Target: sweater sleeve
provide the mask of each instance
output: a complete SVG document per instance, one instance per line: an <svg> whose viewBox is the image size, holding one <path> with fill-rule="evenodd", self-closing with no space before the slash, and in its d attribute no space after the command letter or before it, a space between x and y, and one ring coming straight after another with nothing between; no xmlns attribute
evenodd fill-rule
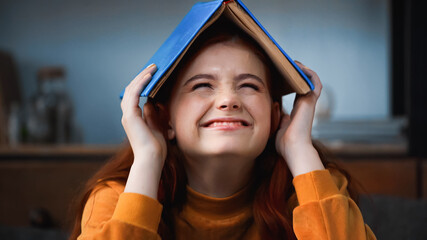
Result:
<svg viewBox="0 0 427 240"><path fill-rule="evenodd" d="M123 193L123 187L117 183L108 182L105 186L100 187L94 190L86 203L83 213L81 225L82 230L78 240L90 240L101 239L105 240L140 239L144 240L149 239L154 239L159 240L160 236L156 233L160 221L162 209L162 205L156 200L144 195L133 193Z"/></svg>
<svg viewBox="0 0 427 240"><path fill-rule="evenodd" d="M293 211L293 221L294 231L298 239L344 239L377 239L370 228L365 224L361 213L357 205L349 196L347 190L347 180L342 174L331 172L334 170L319 170L296 176L293 181L299 204Z"/></svg>

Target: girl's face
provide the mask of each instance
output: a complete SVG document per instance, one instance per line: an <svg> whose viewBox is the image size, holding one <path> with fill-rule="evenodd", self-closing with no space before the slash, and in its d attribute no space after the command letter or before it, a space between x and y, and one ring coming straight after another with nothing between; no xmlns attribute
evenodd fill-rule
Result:
<svg viewBox="0 0 427 240"><path fill-rule="evenodd" d="M248 46L227 42L213 44L203 48L197 54L180 73L171 96L170 107L170 122L169 139L176 138L179 147L187 158L198 159L208 157L233 156L255 159L263 151L269 138L271 125L271 112L273 108L278 109L278 104L272 102L268 86L267 69L257 55Z"/></svg>

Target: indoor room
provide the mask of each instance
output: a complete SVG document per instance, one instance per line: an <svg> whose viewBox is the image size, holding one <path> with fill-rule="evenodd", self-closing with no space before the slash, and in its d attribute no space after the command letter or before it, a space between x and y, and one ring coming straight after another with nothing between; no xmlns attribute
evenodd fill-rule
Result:
<svg viewBox="0 0 427 240"><path fill-rule="evenodd" d="M129 132L124 129L122 96L126 88L150 62L152 57L195 4L197 0L122 1L104 0L80 1L23 0L0 2L0 240L31 239L68 239L76 222L79 201L88 181L106 163L129 147ZM363 220L378 239L427 239L427 233L427 120L426 105L427 101L425 71L427 63L425 3L421 1L375 0L265 0L231 0L221 4L243 3L290 58L303 64L302 70L311 69L319 76L322 86L315 108L310 136L321 150L321 158L325 157L351 176L351 184L358 197L353 199L363 216ZM285 114L297 113L296 93L290 93L281 98ZM143 107L148 98L142 97L138 106ZM229 67L236 64L230 59Z"/></svg>

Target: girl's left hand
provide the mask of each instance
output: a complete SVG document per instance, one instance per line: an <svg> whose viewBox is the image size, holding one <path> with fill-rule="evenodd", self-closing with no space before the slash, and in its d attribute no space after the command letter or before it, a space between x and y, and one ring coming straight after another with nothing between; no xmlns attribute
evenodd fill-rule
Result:
<svg viewBox="0 0 427 240"><path fill-rule="evenodd" d="M311 134L316 104L322 89L322 85L318 76L315 72L302 64L296 61L296 63L312 82L315 88L314 90L304 95L297 95L294 102L294 106L290 115L286 114L282 112L280 127L276 136L276 148L278 152L286 161L291 171L294 176L315 170L324 169L323 165L316 150L314 149L311 138Z"/></svg>

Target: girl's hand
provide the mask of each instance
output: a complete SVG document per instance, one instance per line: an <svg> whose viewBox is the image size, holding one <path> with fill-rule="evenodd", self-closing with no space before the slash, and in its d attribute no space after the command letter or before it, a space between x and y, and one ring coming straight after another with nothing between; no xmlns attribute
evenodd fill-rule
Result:
<svg viewBox="0 0 427 240"><path fill-rule="evenodd" d="M297 95L294 102L294 106L290 116L282 112L280 127L276 137L276 148L278 152L286 161L294 177L301 174L315 170L324 169L323 165L316 150L313 147L311 139L311 134L316 104L322 89L322 85L317 74L313 71L299 62L295 62L313 83L315 88L314 90L304 95Z"/></svg>
<svg viewBox="0 0 427 240"><path fill-rule="evenodd" d="M135 161L151 161L159 166L161 170L165 159L167 151L164 134L166 130L164 124L166 120L166 112L163 106L158 104L156 105L149 99L144 106L144 111L139 107L140 95L144 86L150 81L152 74L158 69L154 64L141 71L126 88L121 104L123 114L122 119L122 124L126 133L133 151L135 159Z"/></svg>
<svg viewBox="0 0 427 240"><path fill-rule="evenodd" d="M121 106L123 112L122 123L128 138L134 154L134 161L130 170L124 192L129 192L136 193L148 196L156 200L157 198L159 183L167 152L167 147L165 138L167 129L167 122L168 120L166 111L164 107L158 104L156 105L149 99L144 106L143 113L139 105L140 95L144 86L148 83L152 75L157 69L155 65L151 65L145 69L126 87Z"/></svg>

